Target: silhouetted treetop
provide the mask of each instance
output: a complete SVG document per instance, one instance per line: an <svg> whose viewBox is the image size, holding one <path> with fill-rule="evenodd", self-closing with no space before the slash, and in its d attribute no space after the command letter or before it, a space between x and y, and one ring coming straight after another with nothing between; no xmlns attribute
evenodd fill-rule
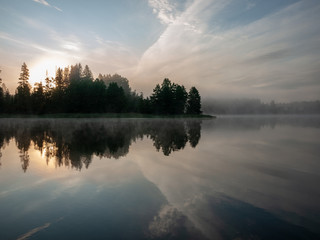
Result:
<svg viewBox="0 0 320 240"><path fill-rule="evenodd" d="M198 91L195 87L192 87L189 92L188 97L187 104L187 108L186 112L189 114L201 114L201 99L200 95Z"/></svg>
<svg viewBox="0 0 320 240"><path fill-rule="evenodd" d="M78 63L78 64L71 66L70 71L69 80L71 84L74 81L81 79L82 71L82 67L81 63Z"/></svg>
<svg viewBox="0 0 320 240"><path fill-rule="evenodd" d="M9 92L4 93L4 89L0 89L0 100L1 112L12 113L34 114L57 113L118 113L129 112L153 114L183 114L187 113L197 114L201 113L200 95L196 89L191 89L188 95L184 86L172 82L165 77L161 85L157 84L150 97L144 98L142 93L138 94L130 88L128 79L118 74L111 75L109 74L105 75L99 74L98 78L94 80L92 72L87 64L83 69L81 63L62 68L57 68L55 78L47 76L45 79L41 79L34 85L33 92L29 80L29 70L25 62L21 67L21 71L19 79L19 83L14 96L10 96Z"/></svg>
<svg viewBox="0 0 320 240"><path fill-rule="evenodd" d="M24 62L21 67L21 71L19 81L19 85L25 85L29 84L28 79L29 81L29 70L25 62Z"/></svg>
<svg viewBox="0 0 320 240"><path fill-rule="evenodd" d="M160 86L158 83L153 90L153 93L150 98L151 104L155 112L159 114L183 114L186 112L188 95L186 91L185 87L178 84L172 83L169 79L165 78ZM196 112L192 114L197 114Z"/></svg>
<svg viewBox="0 0 320 240"><path fill-rule="evenodd" d="M108 87L110 83L117 83L118 86L123 88L125 94L129 94L131 92L131 88L130 88L128 79L118 74L111 75L109 74L105 75L99 74L98 79L103 80L105 83L107 87Z"/></svg>
<svg viewBox="0 0 320 240"><path fill-rule="evenodd" d="M30 97L31 93L31 86L29 83L29 70L26 64L27 63L23 63L21 67L21 71L19 80L19 84L16 90L15 98L16 108L19 113L30 113L31 107L31 101Z"/></svg>
<svg viewBox="0 0 320 240"><path fill-rule="evenodd" d="M88 66L89 65L85 65L85 69L84 67L82 74L82 78L85 80L88 80L93 81L93 75L91 71Z"/></svg>

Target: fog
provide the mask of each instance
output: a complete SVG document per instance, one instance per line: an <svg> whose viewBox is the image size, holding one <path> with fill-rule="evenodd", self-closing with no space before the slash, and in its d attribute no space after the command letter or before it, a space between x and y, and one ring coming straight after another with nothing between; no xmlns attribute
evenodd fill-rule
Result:
<svg viewBox="0 0 320 240"><path fill-rule="evenodd" d="M239 98L241 99L211 99L205 98L202 102L202 109L204 113L211 114L267 114L320 114L320 101L305 101L284 103L272 101L268 102L263 102L259 99Z"/></svg>

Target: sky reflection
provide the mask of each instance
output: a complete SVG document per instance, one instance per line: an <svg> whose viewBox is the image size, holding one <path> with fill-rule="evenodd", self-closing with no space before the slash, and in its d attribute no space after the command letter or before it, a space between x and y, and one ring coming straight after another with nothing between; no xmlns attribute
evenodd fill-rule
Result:
<svg viewBox="0 0 320 240"><path fill-rule="evenodd" d="M183 147L176 147L181 141L171 140L179 136L181 123L185 130L182 135L190 139L190 124L182 120L170 122L173 129L166 134L161 126L168 128L169 122L158 120L127 120L119 122L112 120L103 120L85 121L86 125L66 124L72 133L65 132L65 143L69 143L68 148L70 152L76 149L81 160L82 154L92 154L90 166L80 170L70 166L49 168L39 149L34 148L34 135L29 148L30 164L26 172L21 171L18 144L11 140L2 152L2 163L0 179L0 214L8 217L0 220L0 224L7 230L0 233L1 239L15 239L36 229L40 230L31 237L35 239L54 238L100 239L107 237L115 239L227 239L257 237L261 239L315 239L319 237L320 192L316 184L320 179L318 158L320 146L318 139L320 133L319 118L274 118L231 117L214 120L205 120L197 126L198 131L196 135L201 137L195 148L182 137ZM91 129L82 131L86 139L83 143L90 141L90 133L94 125L104 126L112 132L119 134L115 126L123 127L130 137L124 137L123 143L130 143L125 154L118 158L100 154L104 148L95 140L95 147L83 146L76 142L77 148L70 144L75 132L79 131L79 126ZM58 132L47 132L54 139L58 139ZM61 126L56 121L52 121L49 126ZM172 143L173 148L168 148L168 143L164 143L164 139ZM134 132L128 131L132 123ZM169 154L162 149L172 149ZM104 142L105 137L98 137Z"/></svg>

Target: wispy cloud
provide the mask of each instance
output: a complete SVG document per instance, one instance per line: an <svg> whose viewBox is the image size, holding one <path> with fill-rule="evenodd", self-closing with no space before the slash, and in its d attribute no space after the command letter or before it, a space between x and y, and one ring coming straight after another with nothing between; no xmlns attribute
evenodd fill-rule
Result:
<svg viewBox="0 0 320 240"><path fill-rule="evenodd" d="M47 1L43 0L32 0L35 2L42 4L46 6L50 6L50 5Z"/></svg>
<svg viewBox="0 0 320 240"><path fill-rule="evenodd" d="M62 9L59 8L55 6L51 5L45 0L33 0L33 1L48 7L50 7L62 12Z"/></svg>
<svg viewBox="0 0 320 240"><path fill-rule="evenodd" d="M65 53L61 51L54 49L51 48L44 45L33 42L26 39L23 39L16 37L4 32L0 32L0 39L6 40L17 45L27 47L28 49L32 48L36 50L38 50L44 53L57 54L64 55Z"/></svg>
<svg viewBox="0 0 320 240"><path fill-rule="evenodd" d="M53 6L55 9L61 12L63 11L63 10L55 6Z"/></svg>
<svg viewBox="0 0 320 240"><path fill-rule="evenodd" d="M100 36L96 34L94 37L96 44L92 47L87 46L85 53L85 61L93 67L94 65L93 70L96 74L101 73L105 74L108 73L114 73L116 72L120 74L127 73L127 70L138 64L138 57L132 48L126 45L116 41L105 40Z"/></svg>
<svg viewBox="0 0 320 240"><path fill-rule="evenodd" d="M194 85L199 86L201 92L207 96L224 96L227 92L230 96L245 97L260 97L266 100L273 98L286 101L290 99L300 100L304 98L317 99L320 87L316 80L320 78L319 65L320 33L316 24L320 19L317 13L320 9L320 4L316 1L302 1L270 14L259 20L227 30L220 28L219 21L214 15L229 6L220 1L199 0L194 2L171 24L167 28L157 41L143 54L138 66L135 79L141 82L140 86L145 91L150 88L146 81L153 85L165 77L171 78L175 81L183 83L188 87ZM192 31L183 24L191 22L198 31ZM244 10L248 6L244 5Z"/></svg>
<svg viewBox="0 0 320 240"><path fill-rule="evenodd" d="M149 0L148 3L152 8L155 15L156 13L161 22L165 24L169 24L174 22L176 18L176 10L174 5L169 2L169 0Z"/></svg>
<svg viewBox="0 0 320 240"><path fill-rule="evenodd" d="M108 27L94 23L78 24L82 22L74 16L74 21L69 17L53 15L46 19L28 14L10 14L12 21L5 21L10 27L0 30L1 56L6 55L0 63L6 65L9 60L19 68L18 59L30 62L41 59L41 55L62 57L70 60L72 64L79 61L90 66L94 73L112 73L117 72L129 78L133 89L150 94L156 83L167 77L188 88L194 85L198 87L202 96L214 96L257 97L266 100L274 99L288 101L306 98L310 100L319 98L320 32L316 23L320 21L320 5L318 0L302 1L289 5L289 1L281 4L275 0L265 1L241 0L148 0L146 4L142 5L144 10L153 11L154 15L143 16L143 19L152 20L149 31L130 31L134 24L129 27L122 24L125 20L115 20L113 25ZM51 0L33 0L34 4L59 10ZM152 39L145 44L137 41L139 35ZM68 21L66 28L55 28ZM134 14L127 19L134 19L138 17ZM54 21L61 23L52 25ZM35 12L40 9L32 8ZM87 29L94 25L94 29ZM2 76L6 74L3 69Z"/></svg>

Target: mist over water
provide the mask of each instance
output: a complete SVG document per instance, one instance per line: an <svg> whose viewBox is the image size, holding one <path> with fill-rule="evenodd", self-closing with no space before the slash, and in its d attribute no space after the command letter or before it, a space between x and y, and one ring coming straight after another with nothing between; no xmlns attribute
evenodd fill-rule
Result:
<svg viewBox="0 0 320 240"><path fill-rule="evenodd" d="M53 160L56 166L70 166L80 171L82 167L88 168L94 155L101 158L112 158L117 159L128 154L130 145L138 139L143 140L144 138L151 139L156 150L162 152L165 156L169 156L173 152L182 149L189 143L191 147L195 148L198 143L201 136L201 120L94 120L74 120L64 119L56 120L20 119L10 120L2 119L0 129L0 147L4 147L9 144L13 138L19 151L23 170L27 171L30 159L29 154L29 150L35 150L40 152L47 162Z"/></svg>
<svg viewBox="0 0 320 240"><path fill-rule="evenodd" d="M0 119L1 166L0 171L0 215L5 217L0 218L0 239L106 239L290 239L319 239L320 191L317 184L320 180L319 167L320 141L320 118L316 116L279 116L251 117L229 116L212 120L112 119Z"/></svg>

